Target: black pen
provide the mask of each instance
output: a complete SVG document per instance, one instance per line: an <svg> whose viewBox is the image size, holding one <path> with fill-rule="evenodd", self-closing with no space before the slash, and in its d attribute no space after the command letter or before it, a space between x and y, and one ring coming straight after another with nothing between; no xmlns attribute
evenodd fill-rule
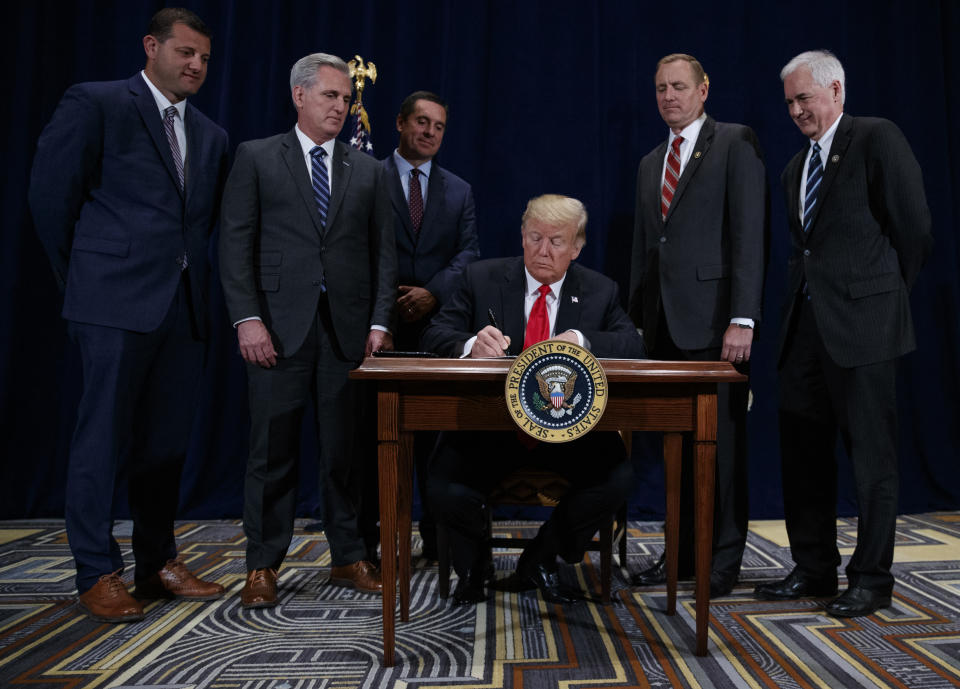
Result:
<svg viewBox="0 0 960 689"><path fill-rule="evenodd" d="M491 326L502 332L500 328L494 312L491 306L487 311L489 321ZM508 350L503 349L504 356Z"/></svg>
<svg viewBox="0 0 960 689"><path fill-rule="evenodd" d="M499 326L492 307L488 309L488 317L490 325L499 330L501 330Z"/></svg>

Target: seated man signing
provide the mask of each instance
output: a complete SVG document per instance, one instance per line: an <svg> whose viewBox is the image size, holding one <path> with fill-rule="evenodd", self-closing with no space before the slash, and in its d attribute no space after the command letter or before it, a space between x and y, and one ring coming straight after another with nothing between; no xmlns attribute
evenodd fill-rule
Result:
<svg viewBox="0 0 960 689"><path fill-rule="evenodd" d="M636 358L645 356L643 340L620 305L617 284L599 273L571 263L585 244L586 209L579 200L557 195L545 195L530 200L521 221L522 257L486 260L468 265L458 290L424 330L420 346L445 356L482 358L519 354L524 348L547 338L565 339L587 348L597 357ZM489 539L484 504L489 493L506 476L520 467L549 469L565 477L572 486L518 560L517 578L542 592L546 600L563 603L575 601L581 596L559 585L557 556L569 562L578 562L597 529L626 499L632 486L632 471L617 433L592 432L574 442L526 447L514 432L457 432L442 434L430 466L429 493L437 518L449 528L453 565L459 577L453 599L458 606L485 600L484 583Z"/></svg>

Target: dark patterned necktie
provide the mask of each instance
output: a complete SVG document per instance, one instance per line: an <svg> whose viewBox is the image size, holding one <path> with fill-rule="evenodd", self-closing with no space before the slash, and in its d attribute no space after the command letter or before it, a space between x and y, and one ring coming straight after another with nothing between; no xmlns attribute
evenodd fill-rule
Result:
<svg viewBox="0 0 960 689"><path fill-rule="evenodd" d="M819 189L822 178L823 169L820 153L821 148L818 143L814 143L811 150L811 154L808 169L805 193L803 220L803 230L805 233L809 231L817 202Z"/></svg>
<svg viewBox="0 0 960 689"><path fill-rule="evenodd" d="M181 191L184 187L184 169L182 157L174 126L174 121L178 112L175 107L171 105L165 109L164 113L163 124L165 133L176 169Z"/></svg>
<svg viewBox="0 0 960 689"><path fill-rule="evenodd" d="M539 295L532 308L529 315L525 332L524 349L525 349L539 342L549 339L550 333L549 319L546 306L546 299L551 290L549 285L541 285L538 289Z"/></svg>
<svg viewBox="0 0 960 689"><path fill-rule="evenodd" d="M664 172L664 180L661 195L661 208L662 218L665 219L674 196L680 174L681 160L680 162L679 148L685 138L678 136L672 142Z"/></svg>
<svg viewBox="0 0 960 689"><path fill-rule="evenodd" d="M421 186L419 180L419 175L421 172L417 168L413 168L410 173L409 186L409 211L412 224L415 231L419 232L422 224L423 216L423 202Z"/></svg>
<svg viewBox="0 0 960 689"><path fill-rule="evenodd" d="M321 225L325 226L329 206L330 194L330 190L327 169L324 159L326 152L321 146L315 146L310 150L312 175L312 185L315 199L320 217Z"/></svg>

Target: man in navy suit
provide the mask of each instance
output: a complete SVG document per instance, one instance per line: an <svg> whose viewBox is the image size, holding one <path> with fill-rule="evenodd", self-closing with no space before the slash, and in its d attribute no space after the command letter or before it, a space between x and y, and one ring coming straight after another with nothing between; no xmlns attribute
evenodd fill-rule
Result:
<svg viewBox="0 0 960 689"><path fill-rule="evenodd" d="M766 253L766 172L755 132L741 124L718 122L703 111L710 84L701 64L689 54L671 54L659 60L655 80L658 109L669 130L667 138L641 160L638 171L630 305L630 311L655 359L688 361L727 360L748 374L755 327L760 321ZM728 595L737 581L746 542L748 518L747 449L747 383L718 385L718 425L711 596ZM683 442L679 565L681 578L693 575L693 495L692 442ZM658 585L666 581L665 557L633 577L636 585Z"/></svg>
<svg viewBox="0 0 960 689"><path fill-rule="evenodd" d="M40 138L31 178L30 203L38 232L64 293L63 315L82 356L84 387L70 451L66 495L66 528L77 569L79 604L92 618L113 623L143 619L143 605L130 595L120 577L124 559L111 531L118 477L126 475L132 523L137 598L213 599L223 594L223 586L198 579L177 559L173 528L180 478L194 413L195 393L203 367L207 322L207 248L226 171L227 133L185 101L204 84L210 52L210 31L191 11L171 7L155 14L143 42L147 58L144 70L126 81L82 83L69 88Z"/></svg>
<svg viewBox="0 0 960 689"><path fill-rule="evenodd" d="M297 61L290 72L291 97L297 112L297 123L285 133L240 144L225 188L220 238L220 267L225 299L247 369L251 420L250 451L245 482L244 529L247 536L247 580L240 597L244 608L272 607L278 603L277 575L293 536L302 417L311 398L316 414L324 527L331 551L331 583L379 594L383 585L375 563L377 504L363 494L376 454L363 451L373 423L365 418L362 388L347 374L374 351L392 348L391 326L396 296L396 253L382 166L377 160L336 140L350 107L352 89L348 66L337 56L316 52Z"/></svg>
<svg viewBox="0 0 960 689"><path fill-rule="evenodd" d="M638 358L645 355L643 340L620 305L617 283L598 273L573 263L585 243L586 210L580 200L556 195L546 195L531 199L523 216L521 230L523 257L484 260L467 266L458 289L426 328L421 341L425 349L449 357L484 357L515 356L524 350L527 328L532 310L538 307L549 318L543 333L584 346L597 357ZM453 565L460 578L454 594L455 605L483 601L486 570L486 517L483 506L486 496L508 473L521 466L548 468L563 475L572 486L518 561L517 578L539 589L547 600L564 603L580 597L559 584L557 556L569 562L579 561L597 528L627 499L632 483L632 471L617 433L592 432L580 439L567 443L529 448L519 441L516 433L484 433L462 432L442 434L430 470L430 497L438 518L449 527ZM498 325L490 324L491 311Z"/></svg>
<svg viewBox="0 0 960 689"><path fill-rule="evenodd" d="M466 265L480 258L472 189L468 183L433 162L445 134L448 109L446 102L434 93L418 90L405 98L401 105L396 124L399 135L398 148L383 162L393 209L393 222L397 248L399 291L397 302L399 318L394 344L399 351L415 351L419 349L420 334L432 316L455 289L460 274ZM427 462L437 434L433 432L417 433L414 451L421 510L419 529L423 542L422 557L436 560L436 531L426 495Z"/></svg>
<svg viewBox="0 0 960 689"><path fill-rule="evenodd" d="M797 56L780 71L789 114L808 141L782 173L791 242L785 302L778 349L781 455L786 525L795 567L785 579L756 586L756 597L775 600L831 596L838 591L837 567L841 561L836 538L837 465L835 445L839 433L853 467L859 513L856 547L846 567L848 588L824 607L829 614L847 617L866 615L890 605L894 580L892 571L899 484L897 442L896 359L916 348L908 294L932 246L930 213L926 203L921 170L903 134L890 120L844 115L845 77L841 62L828 51L808 51Z"/></svg>

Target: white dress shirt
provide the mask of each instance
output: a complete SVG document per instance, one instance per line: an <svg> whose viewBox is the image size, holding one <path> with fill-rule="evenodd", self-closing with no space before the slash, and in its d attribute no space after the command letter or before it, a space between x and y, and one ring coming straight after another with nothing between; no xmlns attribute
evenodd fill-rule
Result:
<svg viewBox="0 0 960 689"><path fill-rule="evenodd" d="M177 115L174 119L174 129L184 169L184 173L186 176L187 166L187 144L185 132L184 118L186 105L187 101L184 99L175 104L171 103L163 94L152 82L142 69L141 75L151 92L154 98L162 120L165 116L166 109L172 105L177 110Z"/></svg>

